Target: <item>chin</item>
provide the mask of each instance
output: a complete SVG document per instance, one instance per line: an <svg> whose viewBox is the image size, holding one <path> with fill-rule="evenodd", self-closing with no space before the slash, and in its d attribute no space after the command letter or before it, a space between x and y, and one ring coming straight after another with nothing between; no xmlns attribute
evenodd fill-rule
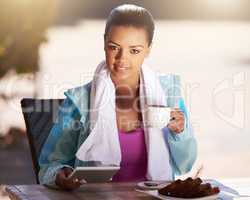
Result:
<svg viewBox="0 0 250 200"><path fill-rule="evenodd" d="M125 80L130 78L131 77L131 73L127 71L119 70L115 70L117 71L112 72L112 75L116 78L120 80Z"/></svg>

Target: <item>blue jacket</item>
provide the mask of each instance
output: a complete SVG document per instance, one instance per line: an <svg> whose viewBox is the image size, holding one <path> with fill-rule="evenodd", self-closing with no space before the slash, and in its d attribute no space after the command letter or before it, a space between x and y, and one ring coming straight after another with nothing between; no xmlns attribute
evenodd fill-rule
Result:
<svg viewBox="0 0 250 200"><path fill-rule="evenodd" d="M42 149L39 159L40 170L39 175L40 184L41 183L55 188L55 180L58 170L65 166L73 168L77 166L90 166L95 164L92 162L85 162L78 160L75 156L78 149L88 136L90 132L89 129L89 118L90 96L91 83L75 88L69 90L65 93L66 97L59 109L58 117L52 128L48 137ZM173 179L175 175L180 175L190 171L197 156L197 145L190 123L188 113L184 104L183 98L181 96L180 78L176 75L161 75L159 78L160 82L165 93L167 106L172 107L178 106L184 112L185 120L185 129L178 135L171 132L168 128L164 128L163 132L165 140L170 152L170 161L173 173Z"/></svg>

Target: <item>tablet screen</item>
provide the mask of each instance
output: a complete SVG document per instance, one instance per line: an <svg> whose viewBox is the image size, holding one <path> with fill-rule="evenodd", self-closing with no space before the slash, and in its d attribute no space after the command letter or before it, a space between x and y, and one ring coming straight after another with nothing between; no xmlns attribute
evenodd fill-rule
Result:
<svg viewBox="0 0 250 200"><path fill-rule="evenodd" d="M78 178L79 180L83 179L87 181L88 183L101 182L106 182L110 181L113 176L117 173L120 168L119 166L93 166L89 167L89 166L87 167L78 167L74 169L74 170L68 178Z"/></svg>

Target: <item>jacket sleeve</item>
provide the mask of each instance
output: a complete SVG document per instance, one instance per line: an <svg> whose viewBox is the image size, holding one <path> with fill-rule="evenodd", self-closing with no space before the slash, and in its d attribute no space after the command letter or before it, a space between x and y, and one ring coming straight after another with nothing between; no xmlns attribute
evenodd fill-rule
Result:
<svg viewBox="0 0 250 200"><path fill-rule="evenodd" d="M197 143L194 137L193 130L190 122L189 115L187 110L183 99L181 95L181 90L180 77L176 75L172 75L168 77L167 85L163 87L166 93L167 97L167 105L170 107L178 107L184 114L185 120L184 129L181 133L177 134L170 131L167 127L163 129L165 140L168 145L170 153L171 160L170 160L172 167L174 175L179 175L184 174L190 171L197 157Z"/></svg>
<svg viewBox="0 0 250 200"><path fill-rule="evenodd" d="M55 183L56 175L59 169L67 166L72 168L74 165L75 157L80 129L79 113L77 109L71 100L67 97L60 106L59 110L58 117L52 128L48 137L42 149L39 159L40 170L39 173L39 178L40 184L42 184L53 187L56 187Z"/></svg>

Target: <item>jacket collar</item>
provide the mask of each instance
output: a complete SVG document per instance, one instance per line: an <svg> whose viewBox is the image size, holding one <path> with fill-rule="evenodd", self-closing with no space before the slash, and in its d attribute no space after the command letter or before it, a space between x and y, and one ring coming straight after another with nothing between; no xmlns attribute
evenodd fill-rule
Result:
<svg viewBox="0 0 250 200"><path fill-rule="evenodd" d="M66 97L68 97L73 103L79 112L79 114L82 116L80 117L85 119L81 119L81 121L85 121L86 117L88 116L90 104L90 98L91 82L88 83L82 86L74 88L68 90L64 93Z"/></svg>

